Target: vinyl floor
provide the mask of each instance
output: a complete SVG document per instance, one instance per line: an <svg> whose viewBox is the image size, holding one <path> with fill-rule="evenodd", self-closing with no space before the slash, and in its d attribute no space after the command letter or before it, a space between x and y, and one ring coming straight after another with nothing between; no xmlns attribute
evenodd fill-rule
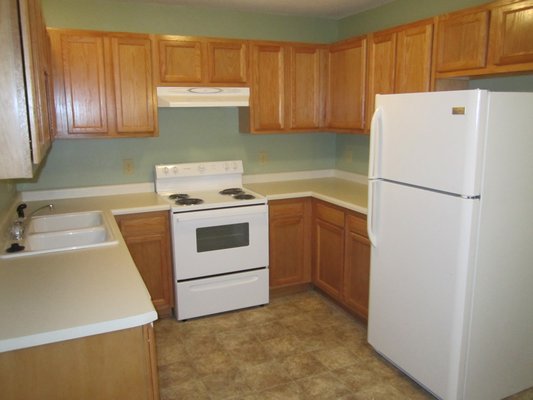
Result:
<svg viewBox="0 0 533 400"><path fill-rule="evenodd" d="M155 325L161 400L260 400L346 400L350 399L365 400L435 399L430 394L374 352L366 342L366 326L316 291L310 290L305 292L271 299L270 305L181 322L169 318L157 321ZM511 400L533 400L533 389L514 396Z"/></svg>

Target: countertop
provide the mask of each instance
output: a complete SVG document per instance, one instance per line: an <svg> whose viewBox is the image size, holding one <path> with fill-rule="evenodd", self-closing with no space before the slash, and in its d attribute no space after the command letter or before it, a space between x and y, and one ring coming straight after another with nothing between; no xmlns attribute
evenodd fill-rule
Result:
<svg viewBox="0 0 533 400"><path fill-rule="evenodd" d="M149 323L157 319L157 314L151 302L150 296L124 242L114 218L110 218L113 232L118 241L116 245L90 249L69 251L0 260L0 352L13 350L129 328ZM352 210L366 214L367 198L367 186L340 178L318 178L262 183L250 183L243 185L248 189L265 196L270 200L312 196ZM112 215L169 210L169 204L153 192L50 200L28 201L27 215L33 210L49 203L54 203L54 213L101 210Z"/></svg>
<svg viewBox="0 0 533 400"><path fill-rule="evenodd" d="M339 178L317 178L315 179L306 179L275 182L255 183L246 184L245 187L252 191L267 197L270 200L275 200L311 196L363 214L367 214L367 185Z"/></svg>
<svg viewBox="0 0 533 400"><path fill-rule="evenodd" d="M148 292L123 240L114 218L109 218L114 235L118 240L118 244L99 248L59 252L0 260L0 352L29 347L139 326L157 320L157 315ZM28 212L50 202L54 204L54 213L101 210L106 213L119 214L170 209L167 204L154 193L133 194L72 199L28 202Z"/></svg>

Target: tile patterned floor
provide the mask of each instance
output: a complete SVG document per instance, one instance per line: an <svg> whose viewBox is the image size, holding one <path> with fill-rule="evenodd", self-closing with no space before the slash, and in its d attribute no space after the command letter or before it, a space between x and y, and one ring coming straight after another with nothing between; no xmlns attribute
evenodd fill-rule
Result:
<svg viewBox="0 0 533 400"><path fill-rule="evenodd" d="M179 323L172 319L159 320L155 325L160 383L161 400L195 399L218 400L304 400L372 400L435 399L376 354L366 342L366 327L314 290L301 293L273 299L268 306L233 312ZM533 391L517 396L512 400L533 400Z"/></svg>

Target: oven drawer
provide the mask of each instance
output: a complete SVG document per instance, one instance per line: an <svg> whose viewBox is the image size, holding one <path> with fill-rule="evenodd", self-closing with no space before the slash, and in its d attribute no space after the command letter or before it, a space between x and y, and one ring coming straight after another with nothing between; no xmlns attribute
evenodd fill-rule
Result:
<svg viewBox="0 0 533 400"><path fill-rule="evenodd" d="M184 282L177 282L176 291L176 316L178 320L182 320L207 315L259 305L268 304L269 300L269 276L267 267L262 269L214 277L198 279Z"/></svg>

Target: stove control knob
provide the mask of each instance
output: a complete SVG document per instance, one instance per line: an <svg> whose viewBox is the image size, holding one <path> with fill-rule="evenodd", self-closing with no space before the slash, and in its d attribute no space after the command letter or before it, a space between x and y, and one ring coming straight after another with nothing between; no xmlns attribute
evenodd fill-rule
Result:
<svg viewBox="0 0 533 400"><path fill-rule="evenodd" d="M174 166L172 169L173 174L176 175L177 175L179 171L177 166Z"/></svg>
<svg viewBox="0 0 533 400"><path fill-rule="evenodd" d="M168 175L169 171L169 168L168 167L164 167L163 170L164 174L167 175Z"/></svg>
<svg viewBox="0 0 533 400"><path fill-rule="evenodd" d="M199 164L198 167L198 172L200 173L204 173L206 168L205 169L205 165L201 164Z"/></svg>

